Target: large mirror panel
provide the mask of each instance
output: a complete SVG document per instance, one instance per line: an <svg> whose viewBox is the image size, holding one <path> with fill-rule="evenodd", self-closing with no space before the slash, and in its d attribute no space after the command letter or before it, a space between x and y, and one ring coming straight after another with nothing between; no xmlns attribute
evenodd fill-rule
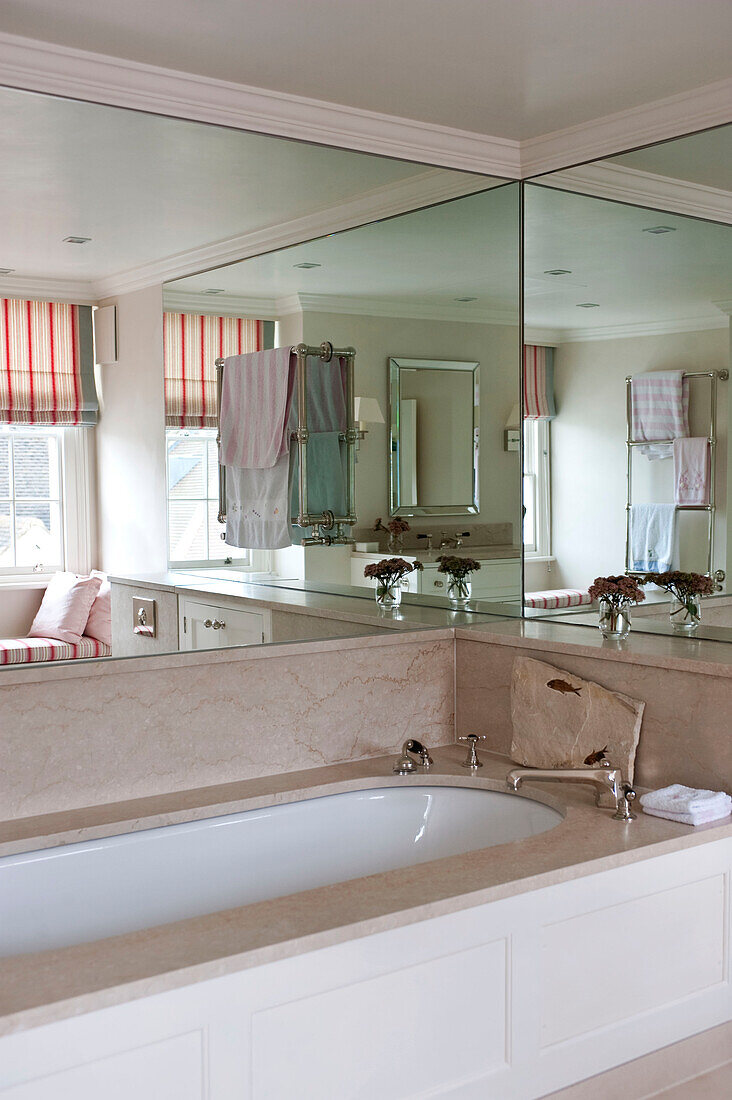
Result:
<svg viewBox="0 0 732 1100"><path fill-rule="evenodd" d="M360 434L355 472L357 522L352 530L352 546L303 546L294 527L291 548L274 550L263 584L372 600L376 579L364 573L396 553L417 567L402 579L400 616L415 615L415 609L451 609L447 596L449 577L440 569L440 556L470 555L481 567L473 572L471 602L458 615L493 614L520 616L520 455L506 446L506 427L519 400L519 186L508 183L384 221L170 283L165 287L165 310L201 310L203 289L214 279L222 293L207 308L276 317L275 341L278 346L319 345L323 341L355 349L355 388ZM410 447L412 470L404 460ZM401 502L410 493L417 503Z"/></svg>
<svg viewBox="0 0 732 1100"><path fill-rule="evenodd" d="M653 583L644 584L645 601L632 611L632 629L732 640L732 534L730 526L730 316L732 309L732 220L729 185L732 174L732 127L726 127L549 176L525 186L525 302L526 344L547 346L552 361L554 410L544 421L525 420L525 471L539 477L544 495L544 553L527 546L525 573L527 615L560 616L566 622L597 624L597 610L589 606L588 590L595 577L628 572L639 577L673 571L709 575L716 593L701 602L701 625L681 633L668 590ZM545 462L537 462L531 446L539 431Z"/></svg>
<svg viewBox="0 0 732 1100"><path fill-rule="evenodd" d="M403 325L425 334L435 310L449 303L458 320L464 280L443 281L433 302L435 266L449 247L450 224L432 243L420 284L410 285L404 272L414 272L411 232L402 239L400 214L505 183L497 180L179 120L5 89L0 90L0 195L5 213L0 259L0 666L120 656L369 633L445 622L445 608L434 606L417 615L379 619L370 590L307 592L251 584L293 576L292 550L279 555L223 544L217 519L216 356L301 341L312 290L336 315L323 326L327 338L361 345L360 369L378 378L379 388L365 384L360 394L378 396L381 417L387 417L386 355L451 356L452 339L407 340ZM360 517L388 519L385 435L365 402L359 412ZM392 247L352 256L349 269L311 267L318 251L345 229L374 222ZM263 253L273 254L278 286L266 277L232 299L220 265ZM341 548L314 547L309 566L310 582L339 580ZM360 299L357 329L340 321L344 293L363 296L368 282L380 304L376 321ZM52 619L54 590L63 600L78 579L78 614L72 625ZM163 282L205 270L181 302L163 300ZM309 240L297 269L282 247ZM516 255L515 226L500 244ZM371 336L390 324L380 350ZM483 351L458 349L456 354L478 360ZM165 374L172 361L182 364L180 374Z"/></svg>

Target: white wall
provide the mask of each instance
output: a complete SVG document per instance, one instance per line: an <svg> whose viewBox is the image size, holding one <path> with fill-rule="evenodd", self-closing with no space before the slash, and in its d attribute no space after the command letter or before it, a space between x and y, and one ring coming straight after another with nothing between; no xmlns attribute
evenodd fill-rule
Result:
<svg viewBox="0 0 732 1100"><path fill-rule="evenodd" d="M98 368L100 419L96 430L98 542L100 567L114 574L162 571L167 568L166 483L162 341L162 286L156 286L102 302L118 306L119 359L117 363Z"/></svg>
<svg viewBox="0 0 732 1100"><path fill-rule="evenodd" d="M309 344L317 344L326 339L339 346L353 345L356 349L356 395L378 398L384 417L388 421L388 357L401 357L477 361L481 363L480 522L510 522L514 524L514 538L519 530L519 453L503 451L503 430L509 414L519 397L519 330L513 326L389 317L305 312L303 316L303 339ZM372 526L377 517L388 518L388 427L387 423L371 425L358 453L356 499L359 527ZM453 525L454 519L446 517L446 524Z"/></svg>
<svg viewBox="0 0 732 1100"><path fill-rule="evenodd" d="M552 587L584 587L598 575L623 572L625 560L626 451L626 376L652 370L671 369L702 371L729 367L729 338L726 329L602 341L567 343L558 347L555 357L555 384L558 414L551 427L552 469L552 550L557 560L552 572ZM717 506L717 565L725 561L727 538L727 431L729 383L718 383ZM668 460L652 463L639 455L633 460L639 476L637 499L644 499L672 500L672 463ZM708 390L706 382L697 382L691 390L692 434L706 434L708 422Z"/></svg>
<svg viewBox="0 0 732 1100"><path fill-rule="evenodd" d="M26 637L38 609L45 590L45 583L35 585L31 584L16 585L10 584L2 584L2 597L0 601L0 638Z"/></svg>

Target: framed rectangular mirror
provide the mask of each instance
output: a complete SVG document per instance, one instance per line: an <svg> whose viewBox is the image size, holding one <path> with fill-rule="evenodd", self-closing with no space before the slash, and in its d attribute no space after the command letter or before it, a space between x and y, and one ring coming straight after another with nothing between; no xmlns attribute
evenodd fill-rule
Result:
<svg viewBox="0 0 732 1100"><path fill-rule="evenodd" d="M478 514L479 508L480 365L476 362L400 358L389 358L390 429L388 446L390 489L390 515L395 516L437 516Z"/></svg>

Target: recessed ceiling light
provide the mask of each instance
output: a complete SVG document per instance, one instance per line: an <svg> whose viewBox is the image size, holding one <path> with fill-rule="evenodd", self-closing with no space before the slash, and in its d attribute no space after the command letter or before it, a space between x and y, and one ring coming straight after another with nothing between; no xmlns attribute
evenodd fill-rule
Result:
<svg viewBox="0 0 732 1100"><path fill-rule="evenodd" d="M663 225L649 227L642 229L643 232L659 235L669 233L676 231L675 227Z"/></svg>
<svg viewBox="0 0 732 1100"><path fill-rule="evenodd" d="M208 288L203 291L203 294L208 295L217 295L225 293L225 290L221 288Z"/></svg>
<svg viewBox="0 0 732 1100"><path fill-rule="evenodd" d="M85 237L77 236L69 236L63 239L63 243L69 243L77 245L81 245L88 242L93 239Z"/></svg>
<svg viewBox="0 0 732 1100"><path fill-rule="evenodd" d="M582 308L586 309L593 308L599 308L600 303L588 302L582 303L577 303L577 308Z"/></svg>
<svg viewBox="0 0 732 1100"><path fill-rule="evenodd" d="M550 269L544 271L544 275L556 276L560 276L569 274L573 273L568 269Z"/></svg>
<svg viewBox="0 0 732 1100"><path fill-rule="evenodd" d="M465 303L473 302L478 300L477 297L471 296L464 296L462 297L458 297L454 299L456 302Z"/></svg>
<svg viewBox="0 0 732 1100"><path fill-rule="evenodd" d="M304 269L308 269L317 268L323 266L319 263L311 262L303 262L292 265L295 268Z"/></svg>
<svg viewBox="0 0 732 1100"><path fill-rule="evenodd" d="M0 276L6 276L12 274L15 270L16 269L6 268L0 268Z"/></svg>

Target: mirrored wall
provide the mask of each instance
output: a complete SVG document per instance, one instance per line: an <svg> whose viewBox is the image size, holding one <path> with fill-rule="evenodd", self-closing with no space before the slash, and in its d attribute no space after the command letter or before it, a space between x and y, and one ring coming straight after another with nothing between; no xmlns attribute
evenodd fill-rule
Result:
<svg viewBox="0 0 732 1100"><path fill-rule="evenodd" d="M594 577L631 572L638 576L675 571L712 575L716 593L702 601L702 621L693 638L732 638L732 535L728 503L730 480L730 316L732 312L732 127L726 127L542 178L525 186L525 340L552 348L554 410L541 427L545 462L534 466L545 498L543 553L527 550L525 569L528 615L561 616L564 622L597 623L596 610L582 603ZM633 629L667 633L674 627L668 591L652 583L644 585L645 601L632 613ZM536 422L526 421L528 436L536 432Z"/></svg>

